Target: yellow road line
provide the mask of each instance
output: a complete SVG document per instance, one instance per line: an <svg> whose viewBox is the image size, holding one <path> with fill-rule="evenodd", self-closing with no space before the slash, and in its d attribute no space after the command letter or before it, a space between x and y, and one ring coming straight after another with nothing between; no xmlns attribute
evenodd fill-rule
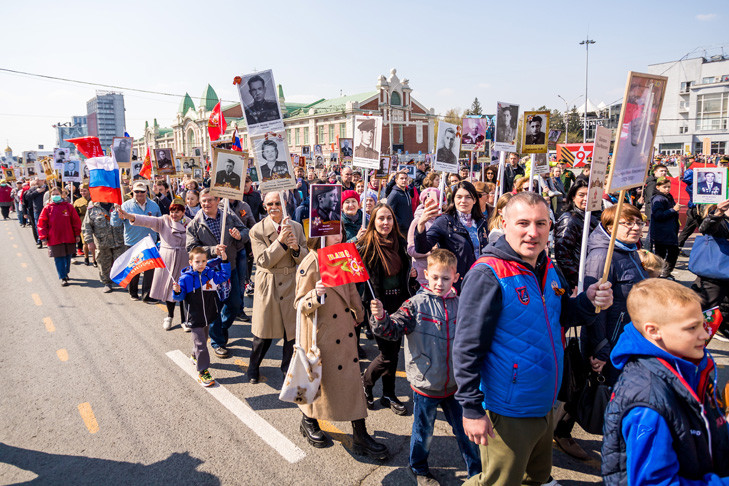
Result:
<svg viewBox="0 0 729 486"><path fill-rule="evenodd" d="M48 332L54 332L55 330L55 326L50 317L43 317L43 322Z"/></svg>
<svg viewBox="0 0 729 486"><path fill-rule="evenodd" d="M32 282L32 278L30 277L26 277L27 282Z"/></svg>
<svg viewBox="0 0 729 486"><path fill-rule="evenodd" d="M99 428L98 423L92 410L91 405L87 402L79 404L78 409L82 419L85 425L91 434L98 432Z"/></svg>
<svg viewBox="0 0 729 486"><path fill-rule="evenodd" d="M32 293L31 296L36 306L42 306L42 302L39 295L36 293Z"/></svg>
<svg viewBox="0 0 729 486"><path fill-rule="evenodd" d="M319 420L319 425L321 430L328 433L333 439L343 444L342 445L350 449L352 445L352 439L350 435L345 433L339 429L329 422L324 420Z"/></svg>
<svg viewBox="0 0 729 486"><path fill-rule="evenodd" d="M234 359L234 364L240 367L244 373L246 373L248 368L248 364L242 360L240 359ZM261 374L259 377L259 382L263 382L263 383L267 382L267 378L263 375Z"/></svg>
<svg viewBox="0 0 729 486"><path fill-rule="evenodd" d="M64 362L68 360L69 357L66 349L61 349L57 350L57 355L60 361Z"/></svg>
<svg viewBox="0 0 729 486"><path fill-rule="evenodd" d="M161 309L166 312L167 310L167 309L166 305L165 305L159 303L155 304L155 305Z"/></svg>

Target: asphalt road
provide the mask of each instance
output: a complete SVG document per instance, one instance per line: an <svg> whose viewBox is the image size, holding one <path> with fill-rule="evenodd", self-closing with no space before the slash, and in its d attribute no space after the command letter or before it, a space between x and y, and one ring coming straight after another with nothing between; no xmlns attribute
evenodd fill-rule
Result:
<svg viewBox="0 0 729 486"><path fill-rule="evenodd" d="M243 382L251 344L250 326L238 321L231 330L230 359L214 359L210 370L219 385L206 390L191 376L192 366L188 359L192 338L179 328L179 315L172 330L164 331L161 324L166 312L161 306L131 301L123 289L103 295L96 268L84 266L82 259L73 259L70 287L61 288L47 250L36 249L31 232L12 221L0 221L0 292L3 304L0 314L0 330L4 345L0 349L0 484L205 484L408 485L406 470L412 417L399 417L379 407L367 418L368 430L391 449L391 458L381 465L350 453L351 427L349 423L321 423L334 439L332 448L312 449L298 431L301 416L296 406L277 400L282 378L278 366L282 347L274 345L261 371L266 381L255 386ZM589 462L576 461L555 449L553 476L565 485L599 484L599 437L576 430L575 435L593 456ZM439 414L429 465L443 484L460 484L465 478L464 466L455 441L443 416ZM724 342L712 345L722 367L729 362L729 347ZM402 372L396 390L403 401L410 402L410 391ZM364 341L370 359L377 355L374 342ZM721 369L722 383L727 379L726 368Z"/></svg>

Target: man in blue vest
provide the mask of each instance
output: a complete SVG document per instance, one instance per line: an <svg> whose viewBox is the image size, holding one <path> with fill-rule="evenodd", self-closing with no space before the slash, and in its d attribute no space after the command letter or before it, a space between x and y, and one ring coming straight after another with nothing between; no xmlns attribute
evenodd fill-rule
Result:
<svg viewBox="0 0 729 486"><path fill-rule="evenodd" d="M591 285L586 291L573 298L568 295L566 282L545 253L551 224L546 200L536 193L524 192L514 195L502 212L505 235L485 249L484 254L467 273L463 282L459 306L459 322L454 341L454 367L458 390L455 396L463 408L463 426L471 441L479 445L483 472L467 481L467 485L484 485L543 484L549 482L552 460L553 411L562 379L563 357L561 325L582 325L591 323L595 317L595 306L606 308L613 304L610 283Z"/></svg>

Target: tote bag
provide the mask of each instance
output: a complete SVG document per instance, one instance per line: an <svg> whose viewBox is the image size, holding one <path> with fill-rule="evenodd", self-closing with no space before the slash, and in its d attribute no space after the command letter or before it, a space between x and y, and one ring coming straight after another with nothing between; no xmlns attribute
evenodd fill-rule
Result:
<svg viewBox="0 0 729 486"><path fill-rule="evenodd" d="M317 332L317 311L315 311L312 324L311 345L309 350L305 350L301 345L301 324L303 299L301 299L297 308L296 321L296 337L294 347L294 353L287 372L282 389L279 396L279 400L300 404L312 404L318 395L320 387L322 373L321 354L316 342Z"/></svg>

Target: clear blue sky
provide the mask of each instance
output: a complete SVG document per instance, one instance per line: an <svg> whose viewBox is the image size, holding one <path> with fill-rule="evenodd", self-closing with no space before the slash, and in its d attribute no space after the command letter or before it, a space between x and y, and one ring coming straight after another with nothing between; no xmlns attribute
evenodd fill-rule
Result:
<svg viewBox="0 0 729 486"><path fill-rule="evenodd" d="M373 90L378 77L397 67L399 78L409 78L414 97L440 114L453 107L467 108L477 95L485 111L493 112L497 100L518 103L525 109L543 105L564 110L558 94L579 106L584 98L585 48L577 43L588 35L598 43L590 47L589 99L609 103L622 97L627 70L643 71L648 64L676 60L693 51L692 57L729 50L725 29L729 16L729 4L724 0L686 2L619 0L609 2L477 1L454 2L412 1L238 1L204 2L187 0L106 2L41 0L34 2L5 2L0 33L0 67L73 79L180 94L189 92L195 103L209 81L223 100L238 100L232 82L234 75L271 68L289 100L301 102ZM0 73L0 144L8 141L15 154L44 145L47 150L55 145L54 123L68 121L72 115L86 114L86 101L95 95L95 87ZM145 120L157 118L162 126L170 126L181 99L125 91L127 131L136 138L142 135Z"/></svg>

